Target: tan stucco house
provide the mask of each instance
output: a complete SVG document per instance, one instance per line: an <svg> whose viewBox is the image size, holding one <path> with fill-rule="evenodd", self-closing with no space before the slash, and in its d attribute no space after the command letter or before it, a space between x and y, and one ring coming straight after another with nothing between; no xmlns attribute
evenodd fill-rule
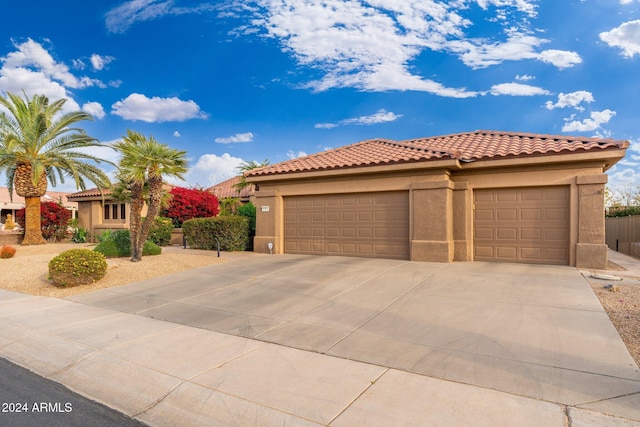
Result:
<svg viewBox="0 0 640 427"><path fill-rule="evenodd" d="M112 230L125 229L129 227L130 204L114 200L110 190L102 190L94 188L69 195L67 199L78 203L78 222L79 226L86 228L90 231L91 236L105 230Z"/></svg>
<svg viewBox="0 0 640 427"><path fill-rule="evenodd" d="M629 141L507 132L477 131L466 133L401 141L373 139L246 172L246 180L256 185L257 230L254 245L255 251L281 253L359 256L442 262L465 261L495 261L568 265L586 268L606 268L607 258L604 230L604 186L607 181L606 171L624 156Z"/></svg>

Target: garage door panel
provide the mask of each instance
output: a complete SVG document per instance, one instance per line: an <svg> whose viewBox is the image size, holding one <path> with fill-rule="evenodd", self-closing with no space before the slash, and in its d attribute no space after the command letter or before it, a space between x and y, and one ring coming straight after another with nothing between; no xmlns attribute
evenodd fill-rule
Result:
<svg viewBox="0 0 640 427"><path fill-rule="evenodd" d="M497 230L497 234L496 239L499 240L517 240L518 229L514 228L498 228Z"/></svg>
<svg viewBox="0 0 640 427"><path fill-rule="evenodd" d="M290 253L324 254L409 259L409 201L408 192L382 192L376 193L337 195L293 196L285 198L285 252ZM312 229L312 233L300 231L302 229ZM307 240L307 244L301 244L299 240Z"/></svg>
<svg viewBox="0 0 640 427"><path fill-rule="evenodd" d="M569 187L540 187L476 190L474 194L474 256L476 260L555 264L567 265L569 261Z"/></svg>

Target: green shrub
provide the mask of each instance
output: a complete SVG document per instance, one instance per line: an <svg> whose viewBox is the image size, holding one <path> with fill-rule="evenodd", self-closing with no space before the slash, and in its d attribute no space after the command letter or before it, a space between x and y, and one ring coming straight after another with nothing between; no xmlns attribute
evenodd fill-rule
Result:
<svg viewBox="0 0 640 427"><path fill-rule="evenodd" d="M52 259L49 263L49 276L55 286L62 287L69 287L93 283L106 275L107 263L104 255L87 249L71 249L60 254Z"/></svg>
<svg viewBox="0 0 640 427"><path fill-rule="evenodd" d="M94 237L97 242L100 243L105 241L111 239L113 232L112 230L108 229L104 230L103 230L98 233L94 233Z"/></svg>
<svg viewBox="0 0 640 427"><path fill-rule="evenodd" d="M228 251L240 251L244 250L247 244L249 233L249 222L247 218L238 216L220 216L222 217L202 218L191 219L184 222L182 227L187 243L191 248L198 249L216 249L217 245L216 238L220 243L220 249Z"/></svg>
<svg viewBox="0 0 640 427"><path fill-rule="evenodd" d="M82 227L78 227L74 229L74 231L71 240L74 243L85 243L87 240L88 235L88 231L86 228Z"/></svg>
<svg viewBox="0 0 640 427"><path fill-rule="evenodd" d="M94 251L101 253L107 258L123 257L127 257L131 256L131 249L130 234L129 230L119 230L111 233L110 238L98 244L94 249ZM157 255L161 253L162 249L151 241L147 240L144 245L143 250L143 256L148 255Z"/></svg>
<svg viewBox="0 0 640 427"><path fill-rule="evenodd" d="M237 209L237 215L248 218L249 224L249 229L248 240L246 248L248 250L253 250L253 239L255 235L256 229L256 207L250 202L244 204Z"/></svg>
<svg viewBox="0 0 640 427"><path fill-rule="evenodd" d="M159 246L167 246L171 238L171 234L174 228L172 219L163 217L156 217L149 233L148 240L154 243Z"/></svg>
<svg viewBox="0 0 640 427"><path fill-rule="evenodd" d="M610 207L606 216L609 217L635 216L640 215L640 206L624 206L622 207Z"/></svg>

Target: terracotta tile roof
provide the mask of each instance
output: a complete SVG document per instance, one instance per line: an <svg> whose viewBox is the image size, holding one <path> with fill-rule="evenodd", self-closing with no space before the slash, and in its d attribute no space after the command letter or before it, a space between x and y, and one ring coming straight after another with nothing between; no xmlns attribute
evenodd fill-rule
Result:
<svg viewBox="0 0 640 427"><path fill-rule="evenodd" d="M373 139L291 160L247 172L245 176L254 176L269 175L381 165L386 165L417 162L441 159L458 159L465 162L508 158L560 154L601 150L620 150L628 147L629 141L523 133L488 131L471 132L401 141L382 139Z"/></svg>
<svg viewBox="0 0 640 427"><path fill-rule="evenodd" d="M69 196L70 199L79 199L83 198L94 197L107 196L111 194L111 190L107 189L100 190L96 188L91 188L93 189L89 189L71 194Z"/></svg>
<svg viewBox="0 0 640 427"><path fill-rule="evenodd" d="M240 182L242 176L236 176L208 188L206 190L212 193L219 199L235 197L238 197L242 199L249 198L251 194L253 194L253 186L252 184L244 188L240 192L233 186Z"/></svg>

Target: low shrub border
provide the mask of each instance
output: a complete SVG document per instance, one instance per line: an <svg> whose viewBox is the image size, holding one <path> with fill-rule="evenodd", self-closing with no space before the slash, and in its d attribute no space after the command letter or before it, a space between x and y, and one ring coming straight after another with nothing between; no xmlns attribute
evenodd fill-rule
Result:
<svg viewBox="0 0 640 427"><path fill-rule="evenodd" d="M201 218L191 219L184 222L182 228L188 246L194 249L203 249L210 250L217 249L217 241L219 241L221 250L232 251L244 251L249 238L249 221L246 217L234 216L220 216L222 217Z"/></svg>

